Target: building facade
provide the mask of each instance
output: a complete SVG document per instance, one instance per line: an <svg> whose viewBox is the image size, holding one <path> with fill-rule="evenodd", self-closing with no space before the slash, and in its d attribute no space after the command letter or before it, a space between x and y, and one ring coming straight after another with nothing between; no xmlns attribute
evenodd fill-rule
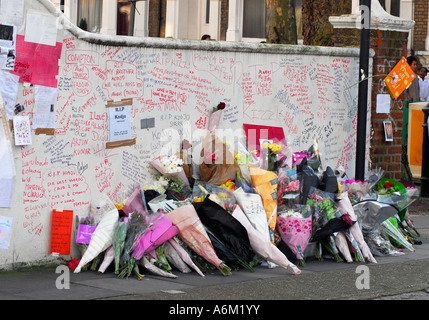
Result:
<svg viewBox="0 0 429 320"><path fill-rule="evenodd" d="M210 34L212 39L224 41L265 41L265 1L257 0L137 0L133 1L123 0L51 0L55 5L59 7L74 24L85 27L85 21L87 31L113 35L129 35L141 37L158 37L188 39L199 40L203 34ZM426 55L426 51L429 51L429 21L428 16L429 4L428 0L378 0L388 14L415 21L415 26L410 32L408 48L411 52L415 51L420 55ZM302 29L301 16L302 0L295 0L295 8L297 21L298 43L302 42ZM352 14L359 10L359 0L350 0L352 4Z"/></svg>

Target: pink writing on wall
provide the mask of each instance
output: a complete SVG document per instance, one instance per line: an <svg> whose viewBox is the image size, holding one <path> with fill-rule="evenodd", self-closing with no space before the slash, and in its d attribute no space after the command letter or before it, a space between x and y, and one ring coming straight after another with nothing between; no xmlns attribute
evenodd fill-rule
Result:
<svg viewBox="0 0 429 320"><path fill-rule="evenodd" d="M109 98L114 99L120 99L142 97L144 89L143 80L137 77L137 68L135 65L128 63L119 61L107 60L106 63L106 71L107 79L103 83L102 88L108 90Z"/></svg>

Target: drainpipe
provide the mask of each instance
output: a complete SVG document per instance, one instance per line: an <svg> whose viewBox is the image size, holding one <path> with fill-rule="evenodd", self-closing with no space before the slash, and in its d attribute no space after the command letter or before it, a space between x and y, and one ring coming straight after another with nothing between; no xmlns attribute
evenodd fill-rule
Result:
<svg viewBox="0 0 429 320"><path fill-rule="evenodd" d="M363 81L359 83L358 94L357 128L356 154L355 177L356 180L364 181L365 175L366 136L367 126L368 94L368 81ZM363 77L368 78L370 41L371 19L371 0L360 0L361 20L360 45L359 77L360 81Z"/></svg>

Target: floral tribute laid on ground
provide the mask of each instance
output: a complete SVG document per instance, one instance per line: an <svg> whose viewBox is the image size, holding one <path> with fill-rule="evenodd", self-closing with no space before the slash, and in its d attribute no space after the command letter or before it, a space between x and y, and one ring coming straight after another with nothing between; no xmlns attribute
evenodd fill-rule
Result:
<svg viewBox="0 0 429 320"><path fill-rule="evenodd" d="M105 195L93 200L88 217L76 217L74 243L80 251L81 258L70 261L69 266L76 274L83 271L114 272L120 278L135 277L140 280L147 273L176 279L181 273L195 272L203 278L207 273L219 272L226 277L241 268L253 273L255 266L271 268L280 267L292 274L299 275L310 259L331 260L340 263L377 263L376 256L402 255L406 250L414 251L414 245L420 244L419 235L408 214L407 207L418 194L416 187L385 178L381 169L368 170L364 181L348 179L343 168L322 167L317 141L305 151L291 150L284 138L262 139L256 150L248 150L245 144L230 139L226 141L215 133L221 119L224 103L213 113L207 133L200 146L200 158L189 161L189 142L184 141L178 154L160 154L150 164L158 174L150 181L132 186L132 192L121 201L110 199Z"/></svg>

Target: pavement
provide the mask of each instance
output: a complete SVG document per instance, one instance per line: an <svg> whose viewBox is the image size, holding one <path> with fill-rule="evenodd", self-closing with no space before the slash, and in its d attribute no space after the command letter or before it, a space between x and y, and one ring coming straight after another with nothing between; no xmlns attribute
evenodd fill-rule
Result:
<svg viewBox="0 0 429 320"><path fill-rule="evenodd" d="M206 310L213 311L218 306L237 301L247 301L246 306L256 301L260 306L268 308L267 304L280 300L429 300L429 215L410 216L420 234L421 245L414 245L415 252L404 249L402 255L394 256L375 257L378 263L337 263L330 259L322 261L310 259L302 270L302 274L297 276L280 267L271 269L265 266L256 267L254 273L242 268L228 276L223 276L217 270L202 277L195 272L187 274L176 272L177 278L171 279L146 273L142 281L131 275L128 279L119 279L109 267L103 275L93 271L84 271L76 274L63 265L22 270L16 270L0 272L0 300L147 300L152 304L156 301L165 301L162 305L163 309L183 306L192 302L209 303L211 307ZM230 307L224 312L235 312L237 307ZM179 309L163 310L179 313Z"/></svg>

